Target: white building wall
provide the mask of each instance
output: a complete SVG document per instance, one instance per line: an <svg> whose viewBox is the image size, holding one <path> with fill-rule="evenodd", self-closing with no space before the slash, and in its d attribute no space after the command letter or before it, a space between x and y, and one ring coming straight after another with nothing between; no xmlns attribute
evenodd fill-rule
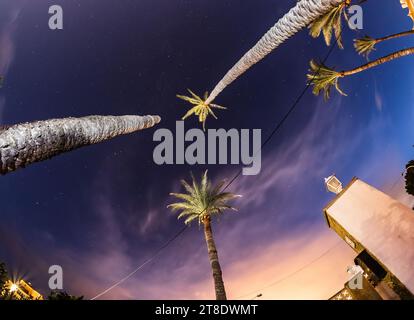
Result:
<svg viewBox="0 0 414 320"><path fill-rule="evenodd" d="M381 262L414 294L414 211L387 195L362 181L357 179L325 209L325 212L334 219L373 255Z"/></svg>

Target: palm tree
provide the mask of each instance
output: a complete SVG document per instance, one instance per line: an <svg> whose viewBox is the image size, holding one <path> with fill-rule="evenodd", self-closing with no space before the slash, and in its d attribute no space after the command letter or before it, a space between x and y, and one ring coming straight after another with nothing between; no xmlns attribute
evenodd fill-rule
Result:
<svg viewBox="0 0 414 320"><path fill-rule="evenodd" d="M227 192L222 192L222 188L225 182L223 181L213 187L207 177L207 170L201 177L201 183L199 185L192 175L192 185L188 184L184 179L180 181L188 193L171 193L171 195L183 201L171 204L167 206L174 212L180 211L177 219L185 218L184 223L187 225L196 220L199 224L204 226L204 234L206 242L214 280L216 300L226 300L226 294L216 246L213 238L213 234L211 224L213 216L221 215L226 209L237 210L227 204L227 202L240 196Z"/></svg>
<svg viewBox="0 0 414 320"><path fill-rule="evenodd" d="M376 39L369 36L366 36L362 38L354 40L354 46L356 50L359 54L364 56L368 58L370 53L374 50L375 50L375 45L382 42L393 39L410 35L414 34L414 30L410 30L408 31L407 31L391 35L379 38Z"/></svg>
<svg viewBox="0 0 414 320"><path fill-rule="evenodd" d="M190 103L196 106L198 112L192 112L204 123L210 113L208 109L219 94L229 85L243 74L254 65L263 59L274 50L295 34L312 23L316 19L325 14L345 1L346 0L301 0L286 14L246 53L227 73L219 82L208 97L199 101L191 101L187 99ZM184 97L180 96L181 100ZM195 109L193 107L190 111ZM192 97L186 97L191 99Z"/></svg>
<svg viewBox="0 0 414 320"><path fill-rule="evenodd" d="M337 6L333 8L329 11L323 15L313 21L309 26L310 31L310 35L315 38L319 37L322 32L325 41L328 46L331 44L332 35L334 34L338 45L343 50L342 33L342 18L343 14L347 20L346 9L350 4L352 0L345 0Z"/></svg>
<svg viewBox="0 0 414 320"><path fill-rule="evenodd" d="M338 83L339 79L345 77L359 73L366 70L405 56L409 55L414 54L414 47L401 50L368 63L351 70L338 72L334 68L330 68L323 64L324 63L319 63L313 60L310 63L310 72L307 76L309 82L313 87L313 93L318 96L321 91L324 91L324 96L326 100L330 97L331 88L335 87L340 94L346 95L339 87Z"/></svg>
<svg viewBox="0 0 414 320"><path fill-rule="evenodd" d="M62 153L67 152L85 146L102 142L120 135L128 134L137 131L151 127L160 122L160 116L142 116L127 115L125 116L91 116L80 118L70 118L56 119L19 124L3 128L0 132L0 174L6 174L33 163L45 160Z"/></svg>

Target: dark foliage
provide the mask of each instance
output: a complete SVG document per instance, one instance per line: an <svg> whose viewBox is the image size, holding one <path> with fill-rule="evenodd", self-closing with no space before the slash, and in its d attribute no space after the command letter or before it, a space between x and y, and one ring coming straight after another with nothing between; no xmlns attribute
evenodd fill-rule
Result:
<svg viewBox="0 0 414 320"><path fill-rule="evenodd" d="M71 295L64 291L59 291L55 290L57 291L52 291L47 298L47 300L51 300L58 301L56 300L70 301L83 300L84 297L83 296L79 296L81 297Z"/></svg>
<svg viewBox="0 0 414 320"><path fill-rule="evenodd" d="M406 166L406 172L405 176L406 188L407 193L411 195L414 195L414 160L411 160Z"/></svg>

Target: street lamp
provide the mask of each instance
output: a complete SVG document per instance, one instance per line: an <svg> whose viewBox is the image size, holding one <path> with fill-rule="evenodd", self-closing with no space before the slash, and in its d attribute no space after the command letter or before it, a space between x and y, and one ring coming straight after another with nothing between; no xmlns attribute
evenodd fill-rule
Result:
<svg viewBox="0 0 414 320"><path fill-rule="evenodd" d="M14 292L18 290L18 285L14 283L13 282L10 286L9 290L10 292Z"/></svg>
<svg viewBox="0 0 414 320"><path fill-rule="evenodd" d="M327 191L337 194L339 194L343 189L342 184L338 178L334 175L332 175L327 178L325 178L325 183Z"/></svg>

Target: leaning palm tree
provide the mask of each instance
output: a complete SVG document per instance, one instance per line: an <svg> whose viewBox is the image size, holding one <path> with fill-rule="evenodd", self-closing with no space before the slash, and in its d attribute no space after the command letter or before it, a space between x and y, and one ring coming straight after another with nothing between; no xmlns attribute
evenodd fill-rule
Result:
<svg viewBox="0 0 414 320"><path fill-rule="evenodd" d="M26 123L0 128L0 174L6 174L33 163L45 160L62 153L67 152L85 146L99 143L117 136L127 134L144 129L149 128L160 122L160 116L143 116L128 115L124 116L91 116L80 118L70 118L56 119Z"/></svg>
<svg viewBox="0 0 414 320"><path fill-rule="evenodd" d="M216 98L224 89L238 78L254 65L263 59L274 50L299 31L308 26L317 19L345 1L343 0L301 0L270 29L227 73L219 82L208 97L200 101L197 99L193 101L187 100L196 107L192 113L199 117L199 121L204 124L206 119L210 113L208 109L212 106L212 103ZM190 99L195 97L186 97ZM185 118L190 115L186 115Z"/></svg>
<svg viewBox="0 0 414 320"><path fill-rule="evenodd" d="M207 172L206 170L198 184L192 175L192 186L184 180L180 181L188 193L183 194L181 193L171 193L171 195L183 201L171 204L168 206L174 212L180 211L177 219L184 218L187 225L194 221L198 221L199 225L203 224L205 238L207 245L209 258L211 265L215 288L216 300L226 300L226 294L220 265L217 251L213 236L211 224L213 216L221 215L226 209L237 210L229 205L227 202L240 196L227 192L222 192L222 188L225 182L223 181L213 187L207 177Z"/></svg>
<svg viewBox="0 0 414 320"><path fill-rule="evenodd" d="M339 93L343 95L347 95L339 88L338 80L341 78L356 74L358 73L377 66L408 55L414 54L414 47L404 49L378 59L353 69L345 71L336 72L334 68L328 67L322 63L319 63L313 60L310 63L310 72L307 76L310 85L313 85L313 93L316 95L323 91L325 99L329 99L331 90L333 87L336 88Z"/></svg>
<svg viewBox="0 0 414 320"><path fill-rule="evenodd" d="M379 38L376 39L369 36L366 36L362 38L356 39L354 41L354 46L358 54L362 55L368 58L370 54L373 50L376 50L375 47L377 44L385 41L410 35L414 34L414 30L411 30L407 31Z"/></svg>

